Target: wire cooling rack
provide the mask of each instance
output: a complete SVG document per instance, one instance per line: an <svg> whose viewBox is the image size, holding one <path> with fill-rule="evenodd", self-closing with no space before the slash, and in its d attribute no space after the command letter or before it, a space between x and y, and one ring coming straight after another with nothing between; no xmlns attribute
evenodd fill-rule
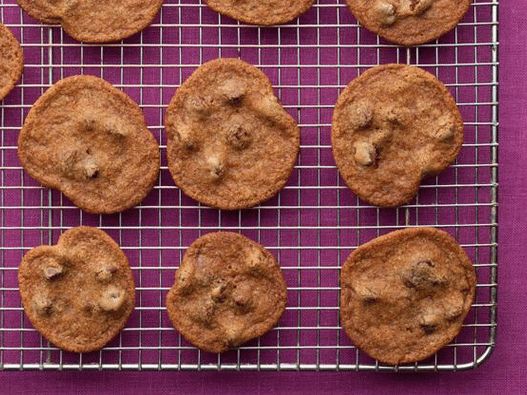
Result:
<svg viewBox="0 0 527 395"><path fill-rule="evenodd" d="M1 18L23 44L26 65L22 81L1 105L0 193L0 369L55 369L315 370L456 370L476 367L489 356L494 345L496 331L498 86L498 0L475 0L460 26L437 42L410 49L394 46L361 28L339 0L319 0L310 11L296 21L279 27L264 28L245 26L215 13L197 0L167 1L151 27L122 43L101 46L76 43L58 26L45 26L25 15L13 0L0 0ZM278 196L257 208L236 212L223 212L198 205L175 187L166 166L163 114L175 90L201 63L218 57L239 57L261 68L270 78L285 107L298 121L302 129L301 152L295 171L284 190ZM474 261L478 278L477 297L460 336L431 359L408 366L390 367L375 362L355 348L342 331L339 321L339 270L344 259L357 246L391 230L414 226L438 226L456 237ZM44 189L24 173L17 158L17 134L32 104L50 85L61 78L81 73L101 76L130 95L143 108L150 129L160 142L163 163L159 183L140 206L119 215L96 216L83 213L57 192ZM437 177L425 181L415 201L399 209L378 209L358 200L340 179L331 154L330 137L331 116L338 94L352 79L371 66L391 62L408 63L421 66L439 77L455 96L465 121L465 145L456 163ZM41 338L24 316L18 292L17 267L24 253L35 245L55 243L62 231L81 224L101 227L120 244L130 260L137 286L137 306L123 333L100 352L80 355L62 352ZM183 340L170 324L163 303L185 249L201 234L221 229L239 232L265 245L279 260L288 284L288 307L278 326L266 335L222 356L202 353Z"/></svg>

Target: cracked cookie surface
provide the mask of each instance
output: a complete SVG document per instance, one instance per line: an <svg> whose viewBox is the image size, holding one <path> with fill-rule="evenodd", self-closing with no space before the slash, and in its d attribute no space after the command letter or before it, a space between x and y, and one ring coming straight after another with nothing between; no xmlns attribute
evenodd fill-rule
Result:
<svg viewBox="0 0 527 395"><path fill-rule="evenodd" d="M388 364L410 363L425 359L453 340L458 333L474 299L476 283L476 275L473 265L464 251L448 233L432 228L412 228L393 232L375 239L357 248L345 261L341 274L341 322L347 334L356 346L373 358Z"/></svg>
<svg viewBox="0 0 527 395"><path fill-rule="evenodd" d="M150 191L158 177L160 161L158 143L147 128L141 110L127 95L103 80L92 76L75 76L61 80L46 91L34 104L26 119L18 139L18 155L24 169L44 186L60 190L77 206L88 212L106 214L120 212L139 204Z"/></svg>
<svg viewBox="0 0 527 395"><path fill-rule="evenodd" d="M205 0L208 6L215 11L227 16L245 23L257 25L269 25L282 24L293 20L308 10L312 5L315 0L246 0L242 1L236 0Z"/></svg>
<svg viewBox="0 0 527 395"><path fill-rule="evenodd" d="M42 246L34 248L25 254L19 268L18 278L22 303L26 314L35 328L47 339L59 348L73 352L89 352L101 349L120 332L134 309L135 299L135 288L132 273L126 257L117 244L104 232L98 229L89 227L77 227L63 233L55 246Z"/></svg>
<svg viewBox="0 0 527 395"><path fill-rule="evenodd" d="M472 0L346 0L351 11L358 21L367 29L379 35L389 41L402 45L409 46L421 44L434 40L453 29L461 20L467 12Z"/></svg>
<svg viewBox="0 0 527 395"><path fill-rule="evenodd" d="M18 4L32 17L48 24L60 24L67 33L76 40L91 43L101 43L118 41L128 37L146 28L156 16L162 6L163 0L104 0L17 0Z"/></svg>
<svg viewBox="0 0 527 395"><path fill-rule="evenodd" d="M445 86L433 75L417 67L390 63L370 69L352 81L339 97L333 114L332 133L333 154L341 176L356 195L373 205L384 207L394 207L410 202L417 193L422 179L440 173L455 161L463 142L463 120L454 100Z"/></svg>
<svg viewBox="0 0 527 395"><path fill-rule="evenodd" d="M176 185L192 198L211 207L230 210L253 207L270 198L284 187L294 167L299 150L300 134L296 123L280 104L274 93L270 82L260 70L238 59L217 59L204 64L193 73L177 91L167 110L165 118L168 166Z"/></svg>
<svg viewBox="0 0 527 395"><path fill-rule="evenodd" d="M261 245L241 235L228 232L209 233L196 240L187 250L180 267L176 272L174 285L168 293L166 301L168 314L175 328L191 343L202 350L217 353L226 351L264 334L276 325L285 310L287 295L286 285L279 266L273 256Z"/></svg>
<svg viewBox="0 0 527 395"><path fill-rule="evenodd" d="M24 65L22 49L18 41L9 29L4 25L0 23L0 100L3 100L15 86L22 74Z"/></svg>

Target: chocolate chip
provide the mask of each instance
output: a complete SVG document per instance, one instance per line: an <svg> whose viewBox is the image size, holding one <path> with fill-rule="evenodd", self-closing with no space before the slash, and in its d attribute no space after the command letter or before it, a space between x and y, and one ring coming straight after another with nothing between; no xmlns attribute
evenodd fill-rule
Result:
<svg viewBox="0 0 527 395"><path fill-rule="evenodd" d="M438 275L435 270L436 264L431 260L421 260L413 264L410 269L405 272L402 277L403 284L408 288L422 289L439 286L445 284L446 280Z"/></svg>
<svg viewBox="0 0 527 395"><path fill-rule="evenodd" d="M365 297L362 301L363 306L370 306L376 303L379 300L375 297L371 296L367 297Z"/></svg>
<svg viewBox="0 0 527 395"><path fill-rule="evenodd" d="M250 134L248 130L244 127L240 125L235 125L237 126L232 126L229 130L227 134L227 140L228 144L237 150L242 150L247 148L250 144L252 139Z"/></svg>
<svg viewBox="0 0 527 395"><path fill-rule="evenodd" d="M437 329L436 325L426 324L420 324L421 329L425 332L425 334L429 335L435 332Z"/></svg>

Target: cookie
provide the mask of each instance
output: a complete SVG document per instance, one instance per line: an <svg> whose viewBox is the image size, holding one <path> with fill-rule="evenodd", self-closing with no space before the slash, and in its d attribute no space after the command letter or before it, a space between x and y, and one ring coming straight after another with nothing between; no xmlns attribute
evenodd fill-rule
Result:
<svg viewBox="0 0 527 395"><path fill-rule="evenodd" d="M140 108L125 94L100 78L89 76L75 76L61 80L50 88L38 99L29 112L19 136L18 145L18 156L24 168L31 176L47 187L59 190L77 206L90 213L107 214L119 212L138 205L150 191L158 178L160 159L158 144L147 128Z"/></svg>
<svg viewBox="0 0 527 395"><path fill-rule="evenodd" d="M394 43L406 46L411 46L426 43L436 39L453 29L463 19L469 8L472 0L346 0L349 8L355 17L365 28Z"/></svg>
<svg viewBox="0 0 527 395"><path fill-rule="evenodd" d="M246 0L242 1L234 0L205 0L208 6L215 11L224 15L248 24L259 25L271 25L282 24L293 20L308 10L312 5L315 0Z"/></svg>
<svg viewBox="0 0 527 395"><path fill-rule="evenodd" d="M0 23L0 100L3 100L15 86L21 77L24 65L23 60L23 52L19 43L15 37L7 27Z"/></svg>
<svg viewBox="0 0 527 395"><path fill-rule="evenodd" d="M412 228L393 232L375 239L357 248L346 260L341 270L341 322L346 333L357 347L375 359L388 364L398 364L416 362L431 356L457 336L474 299L476 283L476 274L470 259L453 238L445 232L432 228Z"/></svg>
<svg viewBox="0 0 527 395"><path fill-rule="evenodd" d="M89 0L17 0L18 4L32 17L48 24L61 24L66 33L76 40L91 43L101 43L119 41L143 30L151 23L158 13L162 5L163 0L129 0L111 1Z"/></svg>
<svg viewBox="0 0 527 395"><path fill-rule="evenodd" d="M34 327L49 341L63 350L74 352L89 352L101 349L121 331L133 311L135 302L135 289L133 276L126 257L117 244L103 231L89 227L77 227L63 233L55 246L39 246L26 253L19 267L18 278L22 303L25 312Z"/></svg>
<svg viewBox="0 0 527 395"><path fill-rule="evenodd" d="M407 203L415 197L422 179L439 173L455 161L463 142L463 120L454 100L445 86L431 74L417 67L397 64L389 64L372 68L351 82L338 99L333 116L332 133L333 154L340 173L346 183L359 197L373 205L384 207L394 207Z"/></svg>
<svg viewBox="0 0 527 395"><path fill-rule="evenodd" d="M229 210L253 207L275 195L286 183L294 167L299 150L300 138L299 130L294 120L282 107L275 96L270 82L260 70L238 59L218 59L202 65L178 89L169 106L165 118L168 166L177 186L190 197L208 206Z"/></svg>
<svg viewBox="0 0 527 395"><path fill-rule="evenodd" d="M176 272L175 283L167 295L166 304L169 317L175 327L185 339L203 351L220 353L238 346L267 332L276 325L285 310L287 295L286 285L280 269L274 257L261 245L238 234L227 232L217 232L208 234L196 240L187 250L180 267Z"/></svg>

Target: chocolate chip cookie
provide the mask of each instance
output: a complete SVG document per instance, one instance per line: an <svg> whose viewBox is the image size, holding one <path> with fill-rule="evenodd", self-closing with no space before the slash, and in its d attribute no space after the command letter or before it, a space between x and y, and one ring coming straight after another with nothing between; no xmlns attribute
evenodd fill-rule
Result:
<svg viewBox="0 0 527 395"><path fill-rule="evenodd" d="M168 166L177 186L194 199L209 206L230 210L253 207L275 195L286 183L294 167L299 150L300 138L299 130L294 120L282 107L275 96L270 82L260 70L238 59L218 59L202 65L187 79L177 91L168 108L165 119L167 138L167 148Z"/></svg>
<svg viewBox="0 0 527 395"><path fill-rule="evenodd" d="M20 265L18 275L21 299L25 313L35 328L47 339L61 349L73 352L89 352L101 349L120 332L134 309L135 299L135 289L133 276L126 257L117 244L103 231L89 227L77 227L63 233L56 246L39 246L26 253Z"/></svg>
<svg viewBox="0 0 527 395"><path fill-rule="evenodd" d="M175 284L168 293L166 301L168 314L175 328L190 342L203 351L218 353L234 348L269 331L279 320L285 309L287 298L286 285L280 269L273 256L259 244L239 234L225 232L209 233L196 240L186 252L180 267L176 273Z"/></svg>
<svg viewBox="0 0 527 395"><path fill-rule="evenodd" d="M372 68L351 82L338 99L333 116L332 133L333 154L338 168L344 180L357 196L374 205L384 207L394 207L407 203L415 197L422 179L439 173L455 161L463 142L463 121L453 98L445 86L431 74L417 67L397 64L389 64Z"/></svg>
<svg viewBox="0 0 527 395"><path fill-rule="evenodd" d="M97 0L17 0L18 4L32 17L48 24L61 24L65 31L76 40L92 43L102 43L122 40L146 28L153 20L161 8L163 0L107 0L103 1Z"/></svg>
<svg viewBox="0 0 527 395"><path fill-rule="evenodd" d="M470 6L472 0L346 0L351 11L356 18L365 28L394 43L407 46L422 44L436 39L453 29L463 18Z"/></svg>
<svg viewBox="0 0 527 395"><path fill-rule="evenodd" d="M158 177L160 161L158 144L147 128L140 108L125 94L100 78L89 76L75 76L61 80L50 88L34 104L26 119L18 139L18 156L25 170L34 178L47 187L60 190L76 205L88 212L104 214L120 212L139 204L150 191Z"/></svg>
<svg viewBox="0 0 527 395"><path fill-rule="evenodd" d="M476 274L470 259L453 238L445 232L431 228L412 228L393 232L375 239L357 248L344 263L341 274L341 322L347 334L358 348L377 360L389 364L399 364L419 361L431 356L457 336L474 299L476 283Z"/></svg>
<svg viewBox="0 0 527 395"><path fill-rule="evenodd" d="M7 27L0 23L0 100L3 100L15 86L22 74L24 64L23 63L23 52L19 43L15 37Z"/></svg>
<svg viewBox="0 0 527 395"><path fill-rule="evenodd" d="M236 0L205 0L208 6L215 11L232 18L248 24L261 25L269 25L282 24L290 21L296 18L308 10L312 5L315 0L246 0L242 1Z"/></svg>

